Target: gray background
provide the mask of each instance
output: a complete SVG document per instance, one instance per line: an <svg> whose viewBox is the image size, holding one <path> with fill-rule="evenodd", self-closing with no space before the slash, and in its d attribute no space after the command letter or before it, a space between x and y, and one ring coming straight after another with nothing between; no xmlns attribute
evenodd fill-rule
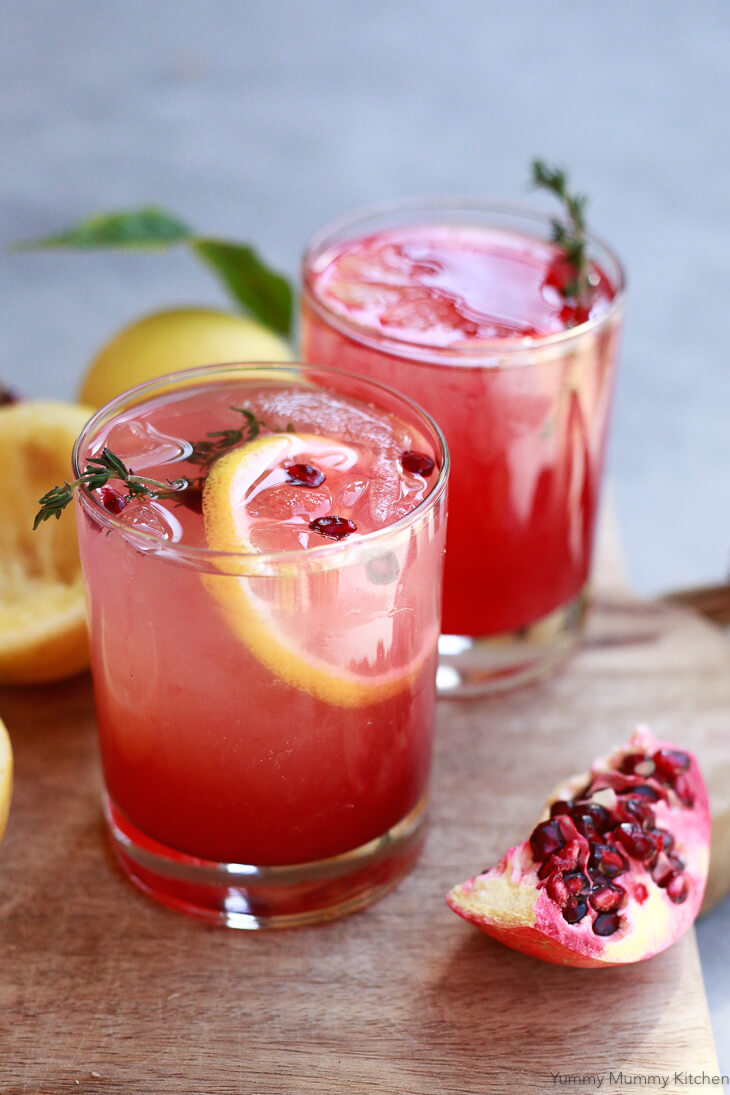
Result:
<svg viewBox="0 0 730 1095"><path fill-rule="evenodd" d="M0 300L3 340L0 377L29 394L69 397L92 354L114 330L144 312L171 304L227 302L217 285L181 251L163 256L94 255L7 255L9 241L59 229L91 211L153 201L168 206L203 232L255 242L270 261L293 275L305 238L323 222L366 202L412 193L484 193L523 198L528 161L537 154L569 164L576 184L592 195L591 224L615 245L629 270L630 298L610 461L633 584L645 593L724 577L730 560L730 373L727 348L730 287L730 5L719 0L651 0L611 3L462 0L264 0L233 3L5 0L0 38ZM698 927L718 1044L730 1072L729 903Z"/></svg>

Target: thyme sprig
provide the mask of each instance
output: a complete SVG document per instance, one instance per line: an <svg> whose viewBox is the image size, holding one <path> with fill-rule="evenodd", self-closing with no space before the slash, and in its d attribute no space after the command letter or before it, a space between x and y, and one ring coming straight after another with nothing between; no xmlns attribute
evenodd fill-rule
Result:
<svg viewBox="0 0 730 1095"><path fill-rule="evenodd" d="M553 194L564 206L567 220L551 219L552 239L562 250L572 272L572 277L561 286L561 295L575 306L589 306L594 288L588 256L587 226L585 213L588 202L588 196L571 192L567 174L564 169L548 166L541 158L532 161L532 183L535 188L544 189Z"/></svg>
<svg viewBox="0 0 730 1095"><path fill-rule="evenodd" d="M245 441L250 441L257 437L264 424L253 412L246 408L231 406L229 409L243 415L244 421L240 427L236 428L210 432L206 434L206 439L194 444L192 452L188 457L188 462L196 466L200 466L206 469L223 453Z"/></svg>
<svg viewBox="0 0 730 1095"><path fill-rule="evenodd" d="M51 489L39 499L39 508L34 521L34 531L43 522L53 518L59 519L62 513L72 500L75 490L79 488L92 492L106 486L110 480L120 481L127 487L126 501L143 496L159 499L174 499L187 490L201 490L211 464L227 451L258 436L264 423L246 408L231 406L231 410L241 414L244 420L239 428L209 432L204 439L194 444L187 461L202 470L199 477L182 477L164 482L149 477L137 475L109 447L104 447L99 455L88 459L86 468L78 478Z"/></svg>
<svg viewBox="0 0 730 1095"><path fill-rule="evenodd" d="M39 499L40 508L34 520L34 530L44 521L54 518L59 519L63 511L72 500L74 492L79 486L90 492L107 485L110 479L118 480L127 486L127 500L142 496L159 497L168 496L186 489L190 484L189 478L181 478L164 482L143 476L138 476L114 453L105 446L98 456L89 458L86 468L78 478L61 486L54 487Z"/></svg>

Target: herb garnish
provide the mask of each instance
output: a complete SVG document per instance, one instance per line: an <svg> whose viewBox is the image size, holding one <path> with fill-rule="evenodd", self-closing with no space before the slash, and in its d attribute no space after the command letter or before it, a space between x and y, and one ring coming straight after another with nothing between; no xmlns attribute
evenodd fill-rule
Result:
<svg viewBox="0 0 730 1095"><path fill-rule="evenodd" d="M137 476L109 447L104 447L98 456L89 458L86 468L78 478L51 489L39 499L40 508L34 520L34 530L44 521L54 518L59 519L63 511L72 500L75 489L80 487L89 492L102 488L112 479L122 482L127 488L126 502L143 495L156 499L174 499L189 490L200 491L210 466L217 458L230 449L257 436L264 424L248 408L230 407L245 418L241 427L207 433L206 439L194 444L188 462L203 469L203 473L197 478L183 477L163 482L144 476Z"/></svg>
<svg viewBox="0 0 730 1095"><path fill-rule="evenodd" d="M241 444L243 440L250 441L257 437L264 423L256 417L253 412L246 408L230 406L229 410L242 414L244 421L240 428L209 432L206 436L209 440L200 441L193 445L193 451L187 458L189 463L207 469L212 462L229 449Z"/></svg>
<svg viewBox="0 0 730 1095"><path fill-rule="evenodd" d="M596 281L591 274L587 250L587 233L585 212L588 201L587 196L572 193L569 188L568 176L562 168L549 167L543 160L535 159L532 163L532 182L534 187L549 191L564 204L567 221L552 219L552 239L562 250L572 273L571 277L560 285L560 293L575 307L589 308Z"/></svg>

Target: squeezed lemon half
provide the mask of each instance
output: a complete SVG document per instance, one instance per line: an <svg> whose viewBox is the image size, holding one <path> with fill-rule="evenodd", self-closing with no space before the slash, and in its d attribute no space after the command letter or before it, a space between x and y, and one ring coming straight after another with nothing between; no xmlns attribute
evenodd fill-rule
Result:
<svg viewBox="0 0 730 1095"><path fill-rule="evenodd" d="M279 679L328 703L351 708L384 700L407 688L436 646L436 629L413 629L402 578L410 538L407 531L394 536L386 545L343 565L315 566L307 557L306 548L268 575L204 575L204 580L238 640ZM255 487L271 470L295 462L307 462L319 467L353 464L353 450L349 445L309 434L283 433L262 436L226 454L213 465L204 486L203 507L207 546L216 551L257 554L253 538L257 522L250 503L257 497ZM372 581L369 564L386 554L393 578L386 582Z"/></svg>
<svg viewBox="0 0 730 1095"><path fill-rule="evenodd" d="M0 637L0 683L40 683L54 681L76 674L89 666L89 653L80 562L73 513L65 512L59 520L49 520L32 531L39 497L55 485L71 478L71 453L75 441L92 412L81 405L52 402L23 402L0 409Z"/></svg>

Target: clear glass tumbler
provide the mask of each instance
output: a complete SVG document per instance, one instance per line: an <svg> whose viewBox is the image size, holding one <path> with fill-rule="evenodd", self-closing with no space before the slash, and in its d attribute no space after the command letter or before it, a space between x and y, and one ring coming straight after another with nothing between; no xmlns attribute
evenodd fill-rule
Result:
<svg viewBox="0 0 730 1095"><path fill-rule="evenodd" d="M441 694L466 695L509 687L544 673L568 652L582 629L624 302L624 275L618 259L605 244L591 235L588 251L593 270L599 271L608 299L600 314L544 335L476 337L467 322L458 342L442 340L440 300L419 301L419 285L408 283L408 262L420 280L434 256L427 237L484 233L489 247L507 244L550 251L551 219L539 212L487 202L447 199L397 202L354 214L319 231L305 252L302 269L301 347L304 360L350 369L389 384L424 406L443 428L451 453L450 511L438 682ZM508 311L521 286L479 284L477 267L466 271L483 300L495 291ZM342 275L335 304L322 279L337 261ZM401 242L413 239L407 264Z"/></svg>
<svg viewBox="0 0 730 1095"><path fill-rule="evenodd" d="M212 367L180 373L132 389L96 413L78 440L74 455L75 475L106 445L139 473L164 481L186 477L199 488L162 502L143 498L122 504L123 486L113 494L78 492L77 516L91 632L92 664L109 828L115 852L125 872L139 887L169 906L238 928L289 927L334 918L375 900L411 868L422 842L431 758L449 460L440 430L418 406L382 385L334 370L268 364ZM313 456L356 508L368 502L382 526L338 541L312 535L297 519L299 508L325 505L328 485L308 490ZM386 426L404 447L428 455L434 464L428 481L408 480L423 496L412 508L398 509L402 469L377 446ZM232 454L212 463L204 484L197 482L212 445L224 448L233 441ZM236 446L242 413L255 414L258 436Z"/></svg>

